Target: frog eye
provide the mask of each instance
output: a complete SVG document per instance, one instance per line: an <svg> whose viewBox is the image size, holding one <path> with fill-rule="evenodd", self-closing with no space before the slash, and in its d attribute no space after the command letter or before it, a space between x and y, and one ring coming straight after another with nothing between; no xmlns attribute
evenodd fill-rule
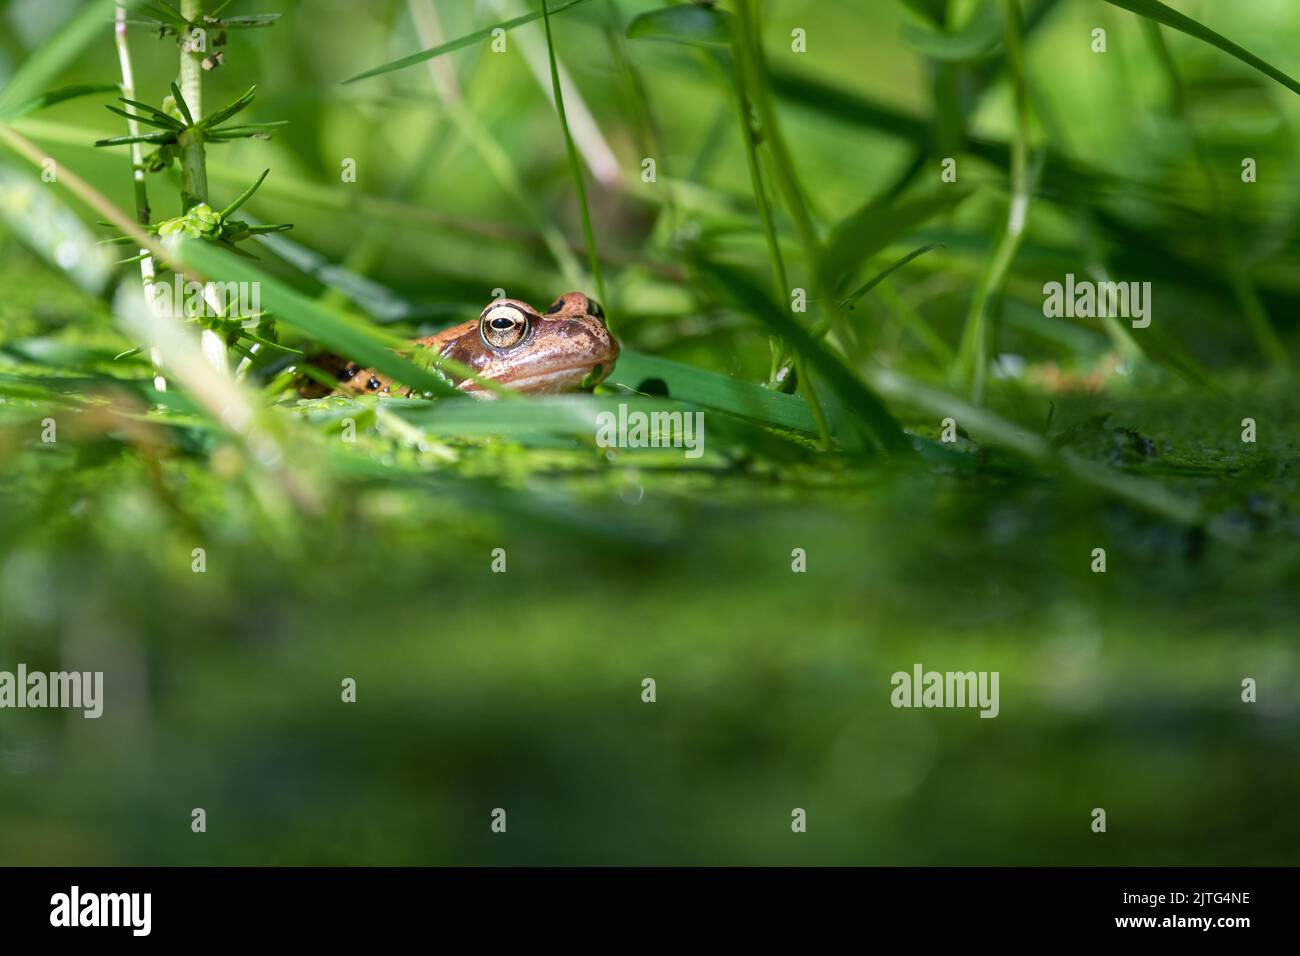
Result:
<svg viewBox="0 0 1300 956"><path fill-rule="evenodd" d="M500 349L509 348L518 344L528 332L529 324L527 316L517 308L509 306L500 306L489 309L480 320L480 334L485 343L490 347Z"/></svg>
<svg viewBox="0 0 1300 956"><path fill-rule="evenodd" d="M600 303L593 299L588 299L588 314L602 321L605 321L605 313Z"/></svg>

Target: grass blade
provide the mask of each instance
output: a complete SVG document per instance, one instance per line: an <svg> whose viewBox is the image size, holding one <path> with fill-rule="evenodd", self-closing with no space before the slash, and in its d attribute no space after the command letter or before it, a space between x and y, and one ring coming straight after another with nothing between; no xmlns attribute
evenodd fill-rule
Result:
<svg viewBox="0 0 1300 956"><path fill-rule="evenodd" d="M935 241L920 247L910 252L896 261L845 297L840 303L842 308L853 308L856 302L891 274L927 252L944 245L941 241Z"/></svg>
<svg viewBox="0 0 1300 956"><path fill-rule="evenodd" d="M1296 93L1300 94L1300 82L1201 23L1155 0L1104 0L1108 3L1164 25L1216 47L1274 80Z"/></svg>
<svg viewBox="0 0 1300 956"><path fill-rule="evenodd" d="M763 424L817 435L818 426L807 405L801 398L718 373L625 348L622 352L607 383L635 392L654 392L659 384L672 398L725 412Z"/></svg>
<svg viewBox="0 0 1300 956"><path fill-rule="evenodd" d="M410 55L355 75L342 82L346 84L406 68L455 50L461 49L490 38L495 30L500 29L508 31L543 17L543 11L535 11L476 31L435 47ZM549 11L549 15L557 15L587 0L566 0Z"/></svg>
<svg viewBox="0 0 1300 956"><path fill-rule="evenodd" d="M574 178L577 198L580 209L589 267L599 300L605 303L604 285L593 233L582 168L567 118L551 29L548 0L542 0L542 8L555 104L564 135L569 164ZM607 318L611 333L613 330L612 320Z"/></svg>
<svg viewBox="0 0 1300 956"><path fill-rule="evenodd" d="M626 36L631 39L647 39L664 40L692 44L727 44L731 38L731 16L725 11L703 6L683 5L646 12L636 17L627 25Z"/></svg>

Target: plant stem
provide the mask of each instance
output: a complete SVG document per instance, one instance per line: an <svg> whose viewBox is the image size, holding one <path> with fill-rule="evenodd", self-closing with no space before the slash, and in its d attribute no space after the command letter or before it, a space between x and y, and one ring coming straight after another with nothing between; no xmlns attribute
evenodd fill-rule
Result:
<svg viewBox="0 0 1300 956"><path fill-rule="evenodd" d="M194 206L209 201L204 146L201 132L194 130L180 135L179 143L181 147L182 211L187 211ZM193 49L193 32L181 44L180 57L179 88L191 115L196 122L202 118L202 53ZM192 23L202 16L202 0L181 0L181 14Z"/></svg>
<svg viewBox="0 0 1300 956"><path fill-rule="evenodd" d="M555 53L549 15L548 0L543 0L542 6L550 64L555 103L564 135L570 165L573 173L588 255L589 267L599 301L607 302L595 244L582 170L574 140L569 128ZM612 321L607 317L607 324L612 326Z"/></svg>
<svg viewBox="0 0 1300 956"><path fill-rule="evenodd" d="M744 61L738 66L748 71L751 78L755 104L758 111L763 134L772 156L775 177L797 231L808 255L810 271L817 268L819 241L799 184L791 156L779 126L771 99L767 94L766 73L756 20L749 0L737 0L737 27L741 35L737 44L733 48Z"/></svg>
<svg viewBox="0 0 1300 956"><path fill-rule="evenodd" d="M120 68L122 96L127 99L135 99L133 71L127 38L126 9L119 5L116 9L114 33ZM137 221L141 226L147 226L151 219L142 155L142 146L139 142L130 144L130 152ZM140 260L140 270L146 301L152 301L151 288L156 275L154 261L145 248L138 251L145 257ZM163 372L161 351L155 346L150 348L150 355L154 370L154 387L159 392L165 392L167 387ZM131 118L127 123L128 135L139 136L139 123Z"/></svg>
<svg viewBox="0 0 1300 956"><path fill-rule="evenodd" d="M762 63L761 40L747 0L738 0L736 28L732 38L733 64L743 134L752 183L779 284L777 302L788 302L791 294L761 176L761 168L749 115L750 89L758 113L762 131L772 155L774 176L784 196L787 209L795 223L804 249L807 266L817 292L828 310L833 308L828 293L819 280L820 247L816 232L806 208L789 153L782 138L770 100L766 94L766 78ZM820 440L825 448L830 446L829 427L802 355L795 352L793 363L798 385L818 426ZM778 378L785 350L783 343L773 349L773 383Z"/></svg>
<svg viewBox="0 0 1300 956"><path fill-rule="evenodd" d="M737 55L737 63L731 71L747 166L763 232L772 266L777 300L782 302L790 295L790 287L773 216L762 179L762 174L757 151L756 132L752 127L750 109L752 105L747 94L743 71L738 67L739 59ZM777 337L770 337L772 352L772 365L769 383L775 388L777 375L784 358L784 348ZM738 35L732 39L733 46L742 41Z"/></svg>
<svg viewBox="0 0 1300 956"><path fill-rule="evenodd" d="M960 350L958 369L962 377L969 380L973 400L980 405L984 401L989 361L990 346L994 338L993 311L1013 262L1023 240L1029 207L1031 188L1028 163L1029 111L1024 69L1019 0L1004 0L1005 34L1008 68L1013 88L1016 123L1012 139L1009 206L1006 227L994 255L981 279L968 313Z"/></svg>
<svg viewBox="0 0 1300 956"><path fill-rule="evenodd" d="M178 138L178 144L181 148L181 177L182 211L187 212L196 205L208 202L208 188L203 135L197 128L185 131ZM202 65L203 51L193 49L195 32L191 31L181 44L180 53L179 87L186 106L195 124L201 119L203 110L202 83ZM213 367L224 373L229 371L229 358L225 342L221 336L211 329L201 331L201 348ZM181 14L189 23L202 22L202 0L181 0Z"/></svg>

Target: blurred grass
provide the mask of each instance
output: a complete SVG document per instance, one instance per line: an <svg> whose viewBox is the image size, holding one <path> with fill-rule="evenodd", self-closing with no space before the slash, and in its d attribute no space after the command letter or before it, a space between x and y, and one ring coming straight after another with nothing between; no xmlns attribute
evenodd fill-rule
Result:
<svg viewBox="0 0 1300 956"><path fill-rule="evenodd" d="M442 381L387 349L477 312L498 287L543 307L577 279L584 254L605 283L625 353L598 395L504 402L297 399L272 354L227 395L248 403L280 453L271 459L184 383L161 394L94 245L88 197L134 208L126 160L89 145L123 130L101 95L53 96L11 126L94 192L70 191L10 151L0 156L0 664L105 669L110 703L99 722L50 711L0 716L0 863L1293 863L1298 713L1295 584L1300 576L1295 382L1260 353L1259 315L1294 356L1300 291L1294 168L1300 102L1274 73L1295 74L1300 12L1280 5L1174 4L1204 29L1165 32L1166 61L1151 57L1137 3L1023 2L1023 62L1003 49L1001 3L724 2L719 13L643 0L553 4L551 91L567 71L624 174L578 195L578 149L514 41L544 30L539 3L490 51L496 8L441 4L430 22L415 4L238 2L232 13L282 12L273 28L234 32L205 95L226 103L256 81L252 121L291 120L273 139L226 144L209 167L218 204L272 169L245 209L255 221L295 223L245 262L199 248L188 261L207 275L260 280L286 346L340 349L439 390ZM110 13L58 0L0 4L0 105L115 79ZM1042 286L1069 273L1155 283L1155 322L1145 331L1043 316ZM888 675L914 664L1002 672L1002 715L890 709ZM618 407L705 412L705 454L595 447L594 419ZM982 305L974 296L1006 225L1011 162L1042 156L1025 235ZM991 365L980 409L948 393L968 315L979 305ZM139 30L131 35L139 98L158 103L175 73L175 48ZM174 176L150 177L155 219L179 213ZM765 386L783 356L799 358L798 395ZM1276 66L1262 73L1205 30ZM508 809L508 837L488 833L489 811ZM1088 832L1092 807L1107 807L1110 833ZM188 832L193 806L209 810L209 834ZM1239 703L1242 677L1259 680L1259 704ZM789 310L792 285L809 290L809 313ZM789 833L793 807L809 810L809 833ZM945 414L961 426L956 444L938 441ZM1108 573L1089 573L1092 548L1107 548ZM1244 155L1257 159L1259 182L1239 182ZM1088 51L1095 26L1107 27L1108 53ZM952 156L959 183L939 183L940 160ZM345 676L358 679L358 703L339 702ZM207 549L208 572L190 573L192 548ZM794 547L808 550L808 573L790 573ZM658 703L640 702L642 678L658 681ZM1258 443L1239 440L1244 417L1258 422ZM39 440L50 415L60 440ZM510 571L489 571L500 546Z"/></svg>

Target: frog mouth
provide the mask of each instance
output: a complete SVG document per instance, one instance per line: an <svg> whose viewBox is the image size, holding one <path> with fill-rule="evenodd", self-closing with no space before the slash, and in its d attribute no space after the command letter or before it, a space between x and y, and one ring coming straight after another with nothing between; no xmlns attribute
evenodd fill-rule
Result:
<svg viewBox="0 0 1300 956"><path fill-rule="evenodd" d="M536 394L550 394L575 391L579 389L591 387L605 379L613 368L613 360L589 363L556 367L496 380L501 385L515 391ZM492 393L471 381L461 386L464 390L478 393L485 397L492 397Z"/></svg>

